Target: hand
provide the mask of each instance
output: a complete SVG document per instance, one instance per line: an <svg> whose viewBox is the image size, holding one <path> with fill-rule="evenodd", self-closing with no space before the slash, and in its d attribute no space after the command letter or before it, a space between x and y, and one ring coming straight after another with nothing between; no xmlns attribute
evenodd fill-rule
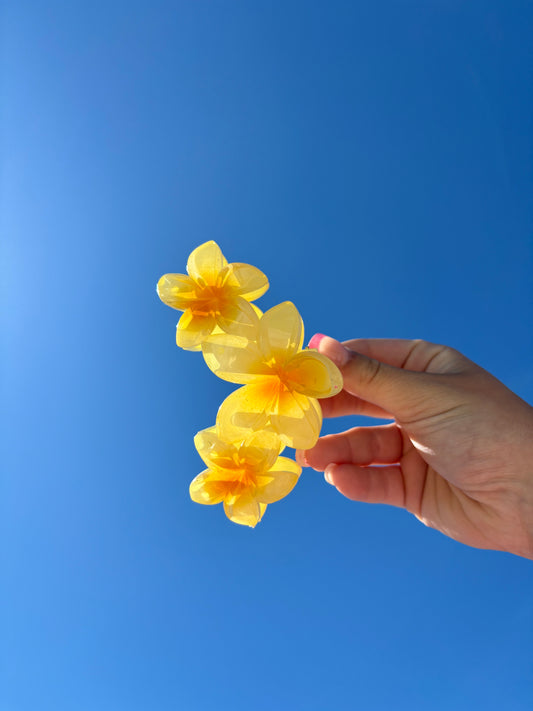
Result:
<svg viewBox="0 0 533 711"><path fill-rule="evenodd" d="M369 503L383 503L406 508L424 523L461 542L474 547L506 551L533 559L533 408L486 371L453 349L421 341L355 339L342 344L328 337L315 336L310 344L337 364L344 376L344 390L337 395L321 402L325 418L354 414L395 420L392 424L354 428L342 433L321 437L313 449L296 453L299 463L325 472L326 480L348 498Z"/></svg>

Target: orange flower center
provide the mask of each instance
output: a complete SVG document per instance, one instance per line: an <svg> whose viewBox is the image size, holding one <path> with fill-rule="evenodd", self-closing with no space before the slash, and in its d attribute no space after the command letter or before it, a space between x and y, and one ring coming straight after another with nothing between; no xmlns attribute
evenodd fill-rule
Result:
<svg viewBox="0 0 533 711"><path fill-rule="evenodd" d="M236 454L230 457L222 457L216 464L217 470L220 476L217 480L217 486L226 499L239 496L245 492L254 494L257 484L256 474L254 469L246 459Z"/></svg>
<svg viewBox="0 0 533 711"><path fill-rule="evenodd" d="M271 375L276 377L278 379L279 383L269 383L267 388L271 389L288 390L290 387L285 367L284 358L280 356L273 355L266 363L271 372Z"/></svg>
<svg viewBox="0 0 533 711"><path fill-rule="evenodd" d="M292 389L289 383L285 372L281 366L272 369L272 377L265 378L256 385L259 397L265 402L266 407L269 411L276 410L286 394Z"/></svg>
<svg viewBox="0 0 533 711"><path fill-rule="evenodd" d="M194 315L199 316L210 316L215 317L221 314L226 309L228 304L231 300L231 296L224 286L208 285L198 287L196 294L196 301L193 308Z"/></svg>

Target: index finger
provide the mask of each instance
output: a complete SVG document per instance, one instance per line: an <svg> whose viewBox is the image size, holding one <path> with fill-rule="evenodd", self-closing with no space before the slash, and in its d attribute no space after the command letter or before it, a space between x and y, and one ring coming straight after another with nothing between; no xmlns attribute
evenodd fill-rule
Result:
<svg viewBox="0 0 533 711"><path fill-rule="evenodd" d="M431 371L431 363L441 354L452 350L444 346L418 339L375 339L360 338L344 341L343 345L360 354L372 359L394 367L419 372L426 372ZM439 372L436 367L435 372Z"/></svg>

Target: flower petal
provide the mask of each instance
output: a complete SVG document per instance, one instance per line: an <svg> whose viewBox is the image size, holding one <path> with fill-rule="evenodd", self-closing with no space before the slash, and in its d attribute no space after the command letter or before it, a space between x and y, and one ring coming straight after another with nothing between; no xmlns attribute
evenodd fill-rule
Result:
<svg viewBox="0 0 533 711"><path fill-rule="evenodd" d="M165 274L160 279L157 285L157 292L159 297L166 305L179 310L186 310L196 298L196 286L193 280L188 276L181 274Z"/></svg>
<svg viewBox="0 0 533 711"><path fill-rule="evenodd" d="M242 384L255 382L269 375L271 371L265 363L256 342L241 335L238 331L236 333L212 335L202 346L202 351L207 365L217 376L230 382Z"/></svg>
<svg viewBox="0 0 533 711"><path fill-rule="evenodd" d="M230 439L239 435L240 432L265 430L277 432L284 444L299 449L309 449L315 445L319 435L322 422L322 412L317 400L296 392L283 389L276 377L262 378L260 382L245 385L229 395L220 406L217 416L217 427L222 437Z"/></svg>
<svg viewBox="0 0 533 711"><path fill-rule="evenodd" d="M286 391L280 395L276 412L270 414L270 423L274 431L278 432L282 440L287 446L297 449L310 449L317 443L322 423L322 412L317 400L293 391Z"/></svg>
<svg viewBox="0 0 533 711"><path fill-rule="evenodd" d="M216 316L217 326L224 332L234 335L238 335L251 341L257 340L259 328L259 319L253 306L241 296L234 296L223 304L221 310Z"/></svg>
<svg viewBox="0 0 533 711"><path fill-rule="evenodd" d="M252 432L239 449L239 455L244 459L249 470L259 475L270 470L274 466L280 452L285 448L276 432L262 430L257 432Z"/></svg>
<svg viewBox="0 0 533 711"><path fill-rule="evenodd" d="M190 255L187 264L187 272L194 280L203 285L207 284L212 285L216 284L218 276L223 269L229 265L218 245L213 241L209 241L197 247Z"/></svg>
<svg viewBox="0 0 533 711"><path fill-rule="evenodd" d="M211 427L200 431L194 436L194 444L199 454L207 466L212 469L218 466L218 462L223 458L231 459L232 454L237 450L233 443L222 440L218 435L216 427Z"/></svg>
<svg viewBox="0 0 533 711"><path fill-rule="evenodd" d="M213 473L208 469L202 472L194 478L190 485L189 491L191 499L197 503L210 505L220 503L224 500L225 492L225 487L213 477Z"/></svg>
<svg viewBox="0 0 533 711"><path fill-rule="evenodd" d="M278 457L273 467L267 472L257 478L257 487L256 498L263 503L273 503L287 496L296 484L301 473L301 468L294 460L284 457Z"/></svg>
<svg viewBox="0 0 533 711"><path fill-rule="evenodd" d="M200 431L195 435L194 440L195 447L205 463L212 470L219 470L220 476L226 480L238 478L243 467L249 470L252 476L268 471L274 465L279 454L285 447L276 433L263 431L250 433L239 431L236 439L223 439L215 426Z"/></svg>
<svg viewBox="0 0 533 711"><path fill-rule="evenodd" d="M341 391L343 387L343 378L337 366L327 357L316 352L307 350L296 354L286 365L285 374L291 386L297 391L311 397L320 398L330 397Z"/></svg>
<svg viewBox="0 0 533 711"><path fill-rule="evenodd" d="M202 342L206 340L210 335L215 325L215 318L211 315L194 315L189 308L183 314L178 322L176 334L176 342L178 346L186 350L200 350Z"/></svg>
<svg viewBox="0 0 533 711"><path fill-rule="evenodd" d="M269 424L268 416L265 412L264 403L262 396L263 390L258 394L258 387L254 384L248 384L234 391L222 402L217 415L217 427L221 437L225 439L231 439L240 436L250 436L251 432L265 430L272 432L272 428Z"/></svg>
<svg viewBox="0 0 533 711"><path fill-rule="evenodd" d="M235 290L235 294L242 296L248 301L252 301L263 295L267 290L269 286L268 280L265 274L255 267L247 264L239 263L231 263L229 267L225 280L225 286L230 286Z"/></svg>
<svg viewBox="0 0 533 711"><path fill-rule="evenodd" d="M264 313L260 322L259 346L267 359L277 355L283 362L301 350L304 336L303 321L298 311L292 302L283 302Z"/></svg>
<svg viewBox="0 0 533 711"><path fill-rule="evenodd" d="M233 504L224 503L224 509L227 516L230 520L236 523L253 527L261 520L263 514L266 509L266 505L260 503L254 498L247 495L243 495L236 500Z"/></svg>

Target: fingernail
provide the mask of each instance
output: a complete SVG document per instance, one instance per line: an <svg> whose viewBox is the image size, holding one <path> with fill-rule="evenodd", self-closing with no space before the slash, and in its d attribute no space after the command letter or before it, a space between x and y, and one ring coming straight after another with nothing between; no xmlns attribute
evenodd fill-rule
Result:
<svg viewBox="0 0 533 711"><path fill-rule="evenodd" d="M308 348L318 349L319 345L321 341L325 336L325 334L317 333L310 339L310 340L308 344Z"/></svg>
<svg viewBox="0 0 533 711"><path fill-rule="evenodd" d="M324 477L327 483L331 485L333 485L333 481L332 480L330 466L329 466L325 469L324 473Z"/></svg>
<svg viewBox="0 0 533 711"><path fill-rule="evenodd" d="M297 463L301 465L299 466L305 467L309 466L305 455L305 451L303 450L296 450L295 454L295 458Z"/></svg>

